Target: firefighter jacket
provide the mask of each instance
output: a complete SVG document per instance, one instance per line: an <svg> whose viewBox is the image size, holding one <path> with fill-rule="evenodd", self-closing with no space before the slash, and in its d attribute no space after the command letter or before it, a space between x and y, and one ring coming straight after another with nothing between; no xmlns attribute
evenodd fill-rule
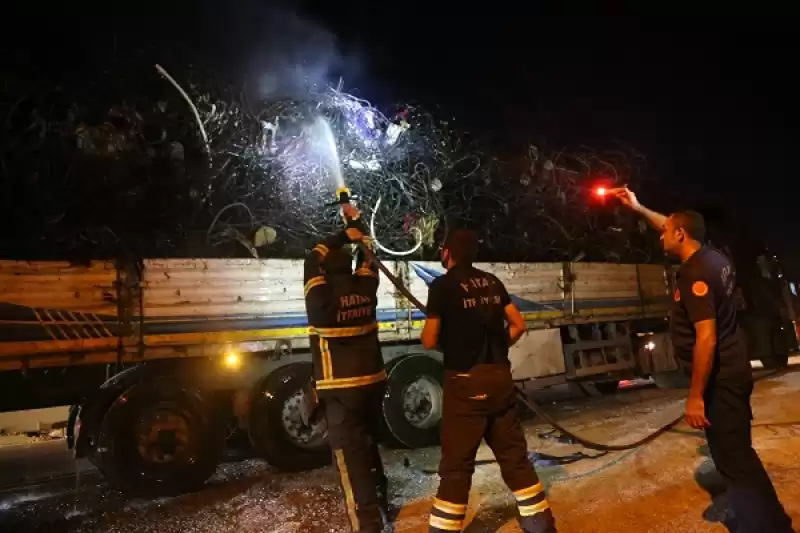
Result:
<svg viewBox="0 0 800 533"><path fill-rule="evenodd" d="M328 275L324 269L324 259L330 250L341 247L349 242L345 231L327 238L313 248L304 263L304 288L306 309L310 328L310 344L312 352L316 390L322 391L365 386L385 380L386 376L378 338L378 326L376 314L379 278L377 265L370 263L359 249L357 260L357 269L351 274Z"/></svg>

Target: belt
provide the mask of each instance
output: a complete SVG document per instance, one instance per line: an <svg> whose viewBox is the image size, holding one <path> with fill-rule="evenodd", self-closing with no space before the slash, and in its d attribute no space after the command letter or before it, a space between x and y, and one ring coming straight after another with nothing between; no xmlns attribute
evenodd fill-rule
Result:
<svg viewBox="0 0 800 533"><path fill-rule="evenodd" d="M502 363L486 363L480 364L474 366L467 371L451 370L445 370L445 377L470 377L476 374L484 374L487 372L510 372L510 366Z"/></svg>

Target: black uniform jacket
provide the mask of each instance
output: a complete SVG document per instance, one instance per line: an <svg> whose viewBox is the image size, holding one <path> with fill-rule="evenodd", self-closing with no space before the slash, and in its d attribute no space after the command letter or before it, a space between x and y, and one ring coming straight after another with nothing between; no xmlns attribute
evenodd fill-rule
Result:
<svg viewBox="0 0 800 533"><path fill-rule="evenodd" d="M364 386L385 380L386 376L378 338L378 324L376 315L379 278L377 266L368 262L361 251L358 255L357 268L352 275L328 275L324 270L324 259L330 250L342 247L349 242L345 232L327 238L313 248L305 260L304 271L304 287L306 308L310 329L310 343L313 359L314 375L317 391L323 391Z"/></svg>

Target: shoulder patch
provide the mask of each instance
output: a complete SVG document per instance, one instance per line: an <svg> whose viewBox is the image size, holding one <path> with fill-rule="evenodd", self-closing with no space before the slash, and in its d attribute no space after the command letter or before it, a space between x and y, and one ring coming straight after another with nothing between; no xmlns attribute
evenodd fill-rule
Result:
<svg viewBox="0 0 800 533"><path fill-rule="evenodd" d="M709 290L708 286L705 282L701 281L695 281L692 286L692 292L695 296L700 297L707 295Z"/></svg>
<svg viewBox="0 0 800 533"><path fill-rule="evenodd" d="M677 287L674 292L674 299L676 302L680 301L680 291Z"/></svg>

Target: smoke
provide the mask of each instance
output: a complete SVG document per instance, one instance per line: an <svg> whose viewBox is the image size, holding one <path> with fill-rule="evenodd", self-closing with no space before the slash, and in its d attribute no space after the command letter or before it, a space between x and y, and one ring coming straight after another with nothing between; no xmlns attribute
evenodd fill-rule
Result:
<svg viewBox="0 0 800 533"><path fill-rule="evenodd" d="M212 8L205 9L204 18L212 25L213 43L216 53L222 52L228 68L235 66L234 76L244 80L250 96L261 98L299 97L331 85L336 86L341 78L346 82L360 75L362 60L356 55L346 55L337 36L321 23L301 14L297 9L285 3L281 5L268 5L257 0L238 0L221 7L219 3Z"/></svg>

